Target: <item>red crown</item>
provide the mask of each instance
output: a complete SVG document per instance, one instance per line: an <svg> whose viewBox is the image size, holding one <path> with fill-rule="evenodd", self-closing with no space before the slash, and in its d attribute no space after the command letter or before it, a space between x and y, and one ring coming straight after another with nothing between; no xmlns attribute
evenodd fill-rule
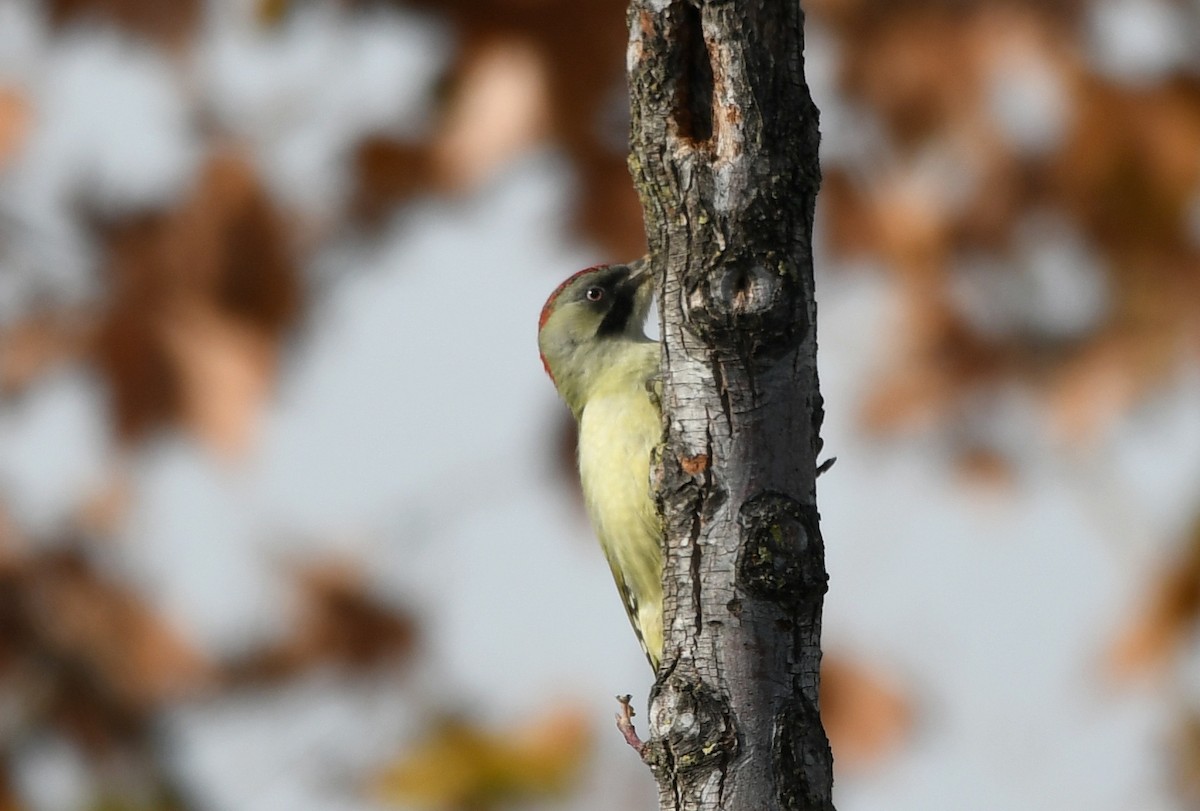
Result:
<svg viewBox="0 0 1200 811"><path fill-rule="evenodd" d="M542 309L539 318L538 327L539 333L549 318L554 303L565 288L582 275L607 267L609 266L602 264L589 267L579 271L573 274L555 288L546 301Z"/></svg>

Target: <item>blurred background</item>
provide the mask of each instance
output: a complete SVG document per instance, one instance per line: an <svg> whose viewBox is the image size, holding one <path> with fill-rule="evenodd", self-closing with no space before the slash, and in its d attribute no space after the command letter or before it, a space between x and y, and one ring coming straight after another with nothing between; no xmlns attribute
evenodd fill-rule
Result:
<svg viewBox="0 0 1200 811"><path fill-rule="evenodd" d="M545 296L570 271L642 253L641 213L626 170L623 0L174 0L0 0L0 808L4 811L322 811L654 808L653 780L611 726L619 692L643 708L650 678L576 494L570 421L538 363L534 324ZM1181 0L987 2L807 0L807 73L822 114L824 179L816 235L826 450L840 461L819 483L830 571L822 706L835 754L839 810L1169 811L1200 806L1200 3Z"/></svg>

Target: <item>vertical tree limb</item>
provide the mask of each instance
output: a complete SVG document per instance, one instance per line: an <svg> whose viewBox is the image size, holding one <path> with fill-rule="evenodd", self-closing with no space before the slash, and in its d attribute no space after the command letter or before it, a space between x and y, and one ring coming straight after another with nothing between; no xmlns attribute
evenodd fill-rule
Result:
<svg viewBox="0 0 1200 811"><path fill-rule="evenodd" d="M823 408L817 380L812 248L813 211L819 182L817 113L803 76L803 16L797 0L630 0L628 62L633 118L631 169L645 210L650 256L662 283L665 436L660 497L666 528L664 657L650 705L651 739L645 753L658 777L662 809L774 809L831 811L831 756L818 711L821 610L827 581L815 497L815 473Z"/></svg>

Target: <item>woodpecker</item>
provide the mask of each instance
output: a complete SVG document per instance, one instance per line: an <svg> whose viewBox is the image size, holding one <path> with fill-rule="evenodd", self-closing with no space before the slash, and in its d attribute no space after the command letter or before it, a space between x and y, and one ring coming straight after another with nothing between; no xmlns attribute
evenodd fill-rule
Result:
<svg viewBox="0 0 1200 811"><path fill-rule="evenodd" d="M654 292L649 267L640 261L629 265L605 265L585 269L565 280L550 296L540 314L538 340L543 366L579 424L578 463L587 512L609 564L629 618L652 667L656 670L662 653L662 575L661 522L654 504L650 476L651 457L661 441L660 354L659 344L644 335L644 326Z"/></svg>

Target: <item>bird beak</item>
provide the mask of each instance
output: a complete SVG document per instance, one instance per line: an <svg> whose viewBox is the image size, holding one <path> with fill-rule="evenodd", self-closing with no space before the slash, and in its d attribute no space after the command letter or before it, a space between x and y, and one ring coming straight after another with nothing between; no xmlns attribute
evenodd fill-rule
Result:
<svg viewBox="0 0 1200 811"><path fill-rule="evenodd" d="M631 272L630 276L626 279L625 284L634 291L634 307L633 318L640 327L644 324L650 309L655 294L656 286L652 283L655 275L653 272L651 263L642 258L630 264Z"/></svg>
<svg viewBox="0 0 1200 811"><path fill-rule="evenodd" d="M632 285L638 289L653 278L652 268L650 263L644 259L640 259L630 264L631 273L626 282Z"/></svg>

